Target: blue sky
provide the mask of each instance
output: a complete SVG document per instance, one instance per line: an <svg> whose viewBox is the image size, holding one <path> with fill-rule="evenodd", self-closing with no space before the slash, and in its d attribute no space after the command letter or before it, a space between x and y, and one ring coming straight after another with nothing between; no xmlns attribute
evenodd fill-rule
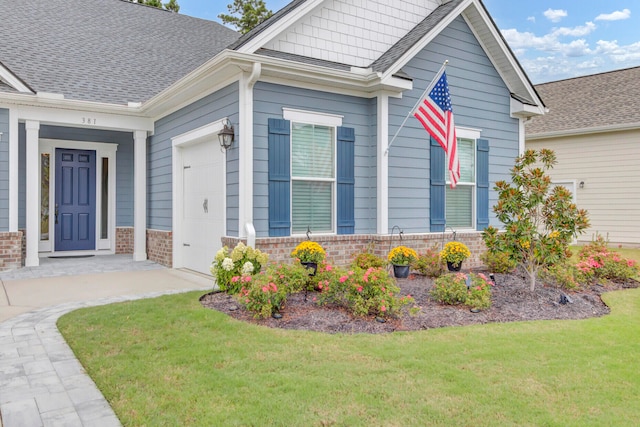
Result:
<svg viewBox="0 0 640 427"><path fill-rule="evenodd" d="M640 3L632 0L610 0L606 1L580 0L484 0L485 5L513 51L534 84L631 67L640 65ZM177 0L181 7L180 13L216 21L219 13L227 12L226 6L232 0ZM266 0L267 7L275 12L287 4L289 0Z"/></svg>

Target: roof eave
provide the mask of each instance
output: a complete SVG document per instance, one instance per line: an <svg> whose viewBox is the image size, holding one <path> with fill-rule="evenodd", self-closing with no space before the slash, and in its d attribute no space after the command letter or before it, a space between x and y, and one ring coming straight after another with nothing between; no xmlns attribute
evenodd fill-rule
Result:
<svg viewBox="0 0 640 427"><path fill-rule="evenodd" d="M242 73L251 71L254 63L260 63L262 68L260 80L275 79L293 84L313 85L326 91L339 93L345 91L367 97L372 97L382 91L392 96L401 96L402 92L412 88L412 82L398 77L393 77L382 80L381 74L364 69L341 70L260 55L229 50L225 50L142 105L141 111L151 117L160 118L239 79Z"/></svg>
<svg viewBox="0 0 640 427"><path fill-rule="evenodd" d="M528 134L525 132L527 141L542 140L563 137L579 136L602 133L613 132L629 131L633 130L640 131L640 122L632 123L618 124L603 126L588 128L572 129L537 133L535 134Z"/></svg>

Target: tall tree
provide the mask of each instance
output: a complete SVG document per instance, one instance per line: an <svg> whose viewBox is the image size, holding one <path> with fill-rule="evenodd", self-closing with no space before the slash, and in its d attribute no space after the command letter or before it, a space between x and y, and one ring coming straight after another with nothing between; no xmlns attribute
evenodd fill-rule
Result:
<svg viewBox="0 0 640 427"><path fill-rule="evenodd" d="M131 2L142 4L149 6L158 8L162 9L163 8L170 11L175 12L179 12L180 7L177 2L177 0L169 0L169 2L163 4L161 0L128 0Z"/></svg>
<svg viewBox="0 0 640 427"><path fill-rule="evenodd" d="M232 24L243 35L273 15L273 12L267 8L264 0L234 0L233 4L228 4L227 7L229 14L221 14L217 16L225 24Z"/></svg>

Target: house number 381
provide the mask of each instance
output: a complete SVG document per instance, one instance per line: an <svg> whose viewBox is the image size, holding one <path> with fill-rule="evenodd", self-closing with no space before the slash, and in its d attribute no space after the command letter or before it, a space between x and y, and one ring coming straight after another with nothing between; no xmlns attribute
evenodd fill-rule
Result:
<svg viewBox="0 0 640 427"><path fill-rule="evenodd" d="M82 124L95 125L96 123L96 118L84 117L82 117Z"/></svg>

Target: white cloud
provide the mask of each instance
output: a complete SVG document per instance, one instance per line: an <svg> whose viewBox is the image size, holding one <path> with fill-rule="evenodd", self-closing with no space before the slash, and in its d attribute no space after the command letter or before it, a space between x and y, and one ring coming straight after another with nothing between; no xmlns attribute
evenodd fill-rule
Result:
<svg viewBox="0 0 640 427"><path fill-rule="evenodd" d="M593 32L597 27L594 23L588 21L585 25L572 28L565 27L561 27L553 30L552 34L555 36L563 36L582 37L587 35Z"/></svg>
<svg viewBox="0 0 640 427"><path fill-rule="evenodd" d="M555 10L549 9L543 13L545 17L551 21L552 22L558 22L563 18L567 16L567 11L559 9Z"/></svg>
<svg viewBox="0 0 640 427"><path fill-rule="evenodd" d="M601 14L596 17L595 20L612 21L628 19L631 15L631 11L630 10L625 8L625 9L621 11L617 11L607 14Z"/></svg>
<svg viewBox="0 0 640 427"><path fill-rule="evenodd" d="M530 16L526 18L526 20L534 23L536 22L536 20L535 16Z"/></svg>

